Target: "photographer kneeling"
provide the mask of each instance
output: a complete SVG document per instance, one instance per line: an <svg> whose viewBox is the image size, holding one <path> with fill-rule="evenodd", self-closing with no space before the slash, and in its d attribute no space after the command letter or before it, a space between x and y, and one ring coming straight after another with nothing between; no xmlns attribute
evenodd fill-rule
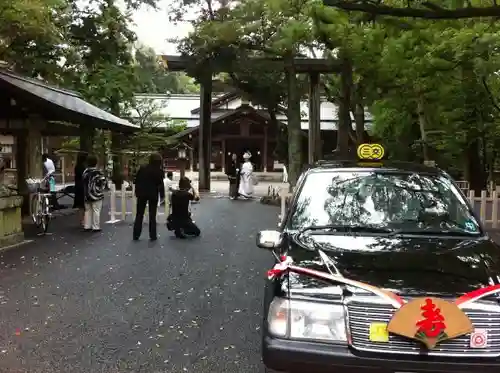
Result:
<svg viewBox="0 0 500 373"><path fill-rule="evenodd" d="M192 220L190 210L190 201L197 201L200 199L198 194L194 188L192 187L190 179L186 177L182 177L179 181L179 185L178 190L173 190L171 197L171 213L168 218L167 224L168 230L174 230L176 237L181 238L196 237L200 235L200 230Z"/></svg>

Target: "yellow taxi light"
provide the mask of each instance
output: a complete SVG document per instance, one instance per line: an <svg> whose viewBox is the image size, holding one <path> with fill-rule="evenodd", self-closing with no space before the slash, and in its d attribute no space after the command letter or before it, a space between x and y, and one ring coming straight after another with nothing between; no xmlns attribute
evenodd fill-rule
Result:
<svg viewBox="0 0 500 373"><path fill-rule="evenodd" d="M385 152L384 148L379 144L372 144L366 143L358 146L357 151L357 155L360 160L369 161L378 161L383 159Z"/></svg>

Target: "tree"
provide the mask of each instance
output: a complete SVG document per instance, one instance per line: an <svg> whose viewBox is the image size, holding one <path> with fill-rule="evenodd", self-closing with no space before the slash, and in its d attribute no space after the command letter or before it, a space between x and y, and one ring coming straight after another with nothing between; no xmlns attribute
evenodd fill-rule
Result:
<svg viewBox="0 0 500 373"><path fill-rule="evenodd" d="M142 93L156 93L161 94L174 93L199 93L199 87L184 73L169 72L168 67L163 64L161 57L157 56L153 49L139 44L136 49L134 55L136 66L135 73L139 82L139 86L135 91Z"/></svg>
<svg viewBox="0 0 500 373"><path fill-rule="evenodd" d="M75 76L75 87L84 94L86 99L117 116L119 116L128 109L132 103L139 83L134 62L132 46L136 39L135 35L130 29L130 9L135 9L142 4L155 5L150 1L126 1L127 12L122 12L114 0L97 0L81 8L74 7L75 20L71 26L71 34L75 52L72 59L68 61L68 65L74 65L72 71ZM111 143L113 163L113 179L119 188L122 178L121 157L118 155L123 146L123 139L119 134L112 132L111 137ZM101 134L100 139L107 139L107 135Z"/></svg>
<svg viewBox="0 0 500 373"><path fill-rule="evenodd" d="M296 79L292 64L288 63L287 74L283 70L283 66L278 67L271 61L277 57L289 62L296 56L301 56L308 43L312 43L310 18L306 15L311 6L308 2L298 1L290 2L282 0L258 0L242 3L220 3L218 7L210 1L206 2L201 16L195 23L194 33L182 41L179 49L184 54L195 58L195 62L189 72L200 79L208 61L214 72L227 72L233 84L249 94L251 100L267 108L271 118L275 121L277 109L280 105L287 104L288 110L288 157L290 181L293 186L302 168L302 138L300 124L300 112L299 101L303 93L303 78ZM293 92L293 97L289 97L289 92ZM183 12L176 11L176 16ZM194 4L188 1L187 5Z"/></svg>
<svg viewBox="0 0 500 373"><path fill-rule="evenodd" d="M492 1L490 7L482 2L477 2L473 5L468 1L455 2L449 1L436 1L432 2L428 1L422 3L415 1L403 3L396 3L392 2L388 5L381 2L374 3L366 0L358 2L342 0L322 0L325 5L338 8L347 11L353 11L366 13L375 16L389 16L441 20L488 17L496 17L500 16L500 8L494 0Z"/></svg>
<svg viewBox="0 0 500 373"><path fill-rule="evenodd" d="M138 166L144 159L148 157L150 152L166 148L172 144L171 136L185 129L186 125L183 123L177 123L171 120L166 116L161 113L163 105L150 99L136 99L131 109L131 120L140 126L140 130L127 142L126 147L132 151L135 166Z"/></svg>
<svg viewBox="0 0 500 373"><path fill-rule="evenodd" d="M67 46L65 45L67 26L70 19L70 12L67 2L63 0L22 0L16 1L0 0L0 13L2 17L2 22L0 26L0 60L7 64L9 68L32 77L40 76L51 81L57 81L61 72L61 67L58 63L66 54Z"/></svg>

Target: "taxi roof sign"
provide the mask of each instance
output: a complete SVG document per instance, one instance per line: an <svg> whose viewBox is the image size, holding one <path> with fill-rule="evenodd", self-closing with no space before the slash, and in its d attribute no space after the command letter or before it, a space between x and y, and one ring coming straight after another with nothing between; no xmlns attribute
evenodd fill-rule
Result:
<svg viewBox="0 0 500 373"><path fill-rule="evenodd" d="M357 155L360 160L369 161L380 161L385 156L385 151L383 147L379 144L373 144L365 143L358 146L357 151Z"/></svg>

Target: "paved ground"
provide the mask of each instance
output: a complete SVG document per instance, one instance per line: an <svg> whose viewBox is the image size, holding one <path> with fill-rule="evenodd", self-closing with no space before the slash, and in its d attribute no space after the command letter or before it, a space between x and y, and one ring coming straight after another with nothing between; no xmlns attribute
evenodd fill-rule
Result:
<svg viewBox="0 0 500 373"><path fill-rule="evenodd" d="M217 372L260 373L264 371L260 359L260 316L263 294L264 273L272 263L271 255L256 248L254 241L257 230L275 226L277 209L250 201L233 202L227 199L205 198L194 208L194 215L203 232L200 239L190 241L176 240L160 226L160 239L150 244L145 233L139 242L131 242L131 228L129 224L105 225L102 234L86 234L78 230L75 216L58 219L52 228L53 235L39 239L34 243L0 254L0 372L64 373Z"/></svg>
<svg viewBox="0 0 500 373"><path fill-rule="evenodd" d="M258 185L254 186L254 192L255 196L260 197L268 194L268 189L269 187L277 189L284 191L288 191L289 186L287 183L275 182L264 181L259 183ZM223 181L211 180L211 189L210 187L212 193L216 193L220 195L228 195L229 185L227 180ZM198 181L194 179L193 184L194 188L198 188ZM176 180L174 177L174 181Z"/></svg>

